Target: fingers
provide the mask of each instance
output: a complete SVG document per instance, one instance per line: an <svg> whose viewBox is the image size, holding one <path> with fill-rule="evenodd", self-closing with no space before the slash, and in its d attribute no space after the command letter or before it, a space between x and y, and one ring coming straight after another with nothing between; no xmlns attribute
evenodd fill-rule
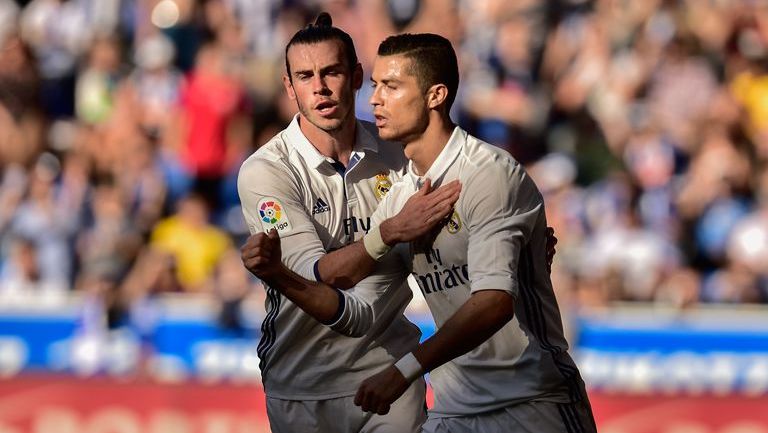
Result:
<svg viewBox="0 0 768 433"><path fill-rule="evenodd" d="M551 273L554 256L556 253L555 245L556 245L558 241L554 234L554 229L551 227L546 227L546 257L547 271Z"/></svg>
<svg viewBox="0 0 768 433"><path fill-rule="evenodd" d="M373 390L369 389L364 383L359 389L354 399L354 404L361 407L362 411L376 413L380 415L386 415L390 410L391 405L380 399Z"/></svg>
<svg viewBox="0 0 768 433"><path fill-rule="evenodd" d="M358 390L354 400L354 404L361 407L362 410L366 412L371 412L371 402L372 392L368 388L364 382Z"/></svg>
<svg viewBox="0 0 768 433"><path fill-rule="evenodd" d="M269 238L267 233L256 233L248 238L246 242L241 248L241 253L244 258L253 256L269 250Z"/></svg>
<svg viewBox="0 0 768 433"><path fill-rule="evenodd" d="M421 196L428 195L432 190L432 185L431 180L427 178L417 192L412 195L417 196Z"/></svg>
<svg viewBox="0 0 768 433"><path fill-rule="evenodd" d="M279 240L279 234L277 230L273 227L267 233L268 238L272 240L276 240L275 239Z"/></svg>
<svg viewBox="0 0 768 433"><path fill-rule="evenodd" d="M554 228L550 227L546 227L546 233L548 244L552 245L554 247L558 242L558 240L555 234Z"/></svg>
<svg viewBox="0 0 768 433"><path fill-rule="evenodd" d="M438 222L452 213L453 207L459 197L461 189L461 185L457 179L440 187L429 195L429 199L428 208L426 212L428 223L434 223Z"/></svg>
<svg viewBox="0 0 768 433"><path fill-rule="evenodd" d="M418 192L420 195L424 195L429 194L432 190L432 186L431 179L427 178L422 186L419 190Z"/></svg>
<svg viewBox="0 0 768 433"><path fill-rule="evenodd" d="M279 235L275 229L273 229L266 233L261 232L250 236L241 248L241 259L245 267L257 276L261 276L267 269L266 267L270 265L273 261L278 260L281 254L280 247Z"/></svg>
<svg viewBox="0 0 768 433"><path fill-rule="evenodd" d="M390 409L390 405L385 403L381 403L375 408L374 412L380 415L384 415L388 413Z"/></svg>
<svg viewBox="0 0 768 433"><path fill-rule="evenodd" d="M458 199L461 189L461 184L457 179L446 184L441 186L433 191L430 195L431 198L436 201L451 200L451 198L454 202Z"/></svg>

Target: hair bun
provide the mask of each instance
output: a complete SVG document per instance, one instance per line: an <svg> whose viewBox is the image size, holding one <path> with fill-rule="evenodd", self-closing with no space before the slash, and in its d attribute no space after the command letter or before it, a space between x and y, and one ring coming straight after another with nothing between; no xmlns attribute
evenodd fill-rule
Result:
<svg viewBox="0 0 768 433"><path fill-rule="evenodd" d="M332 19L329 13L325 12L321 12L317 17L315 21L314 25L320 27L331 27L332 25Z"/></svg>

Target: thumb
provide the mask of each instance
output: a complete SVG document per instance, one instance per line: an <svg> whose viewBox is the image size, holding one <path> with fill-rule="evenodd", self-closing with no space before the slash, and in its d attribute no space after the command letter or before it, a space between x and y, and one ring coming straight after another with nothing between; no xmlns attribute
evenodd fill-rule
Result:
<svg viewBox="0 0 768 433"><path fill-rule="evenodd" d="M267 233L268 238L272 240L279 240L279 234L277 230L273 226Z"/></svg>

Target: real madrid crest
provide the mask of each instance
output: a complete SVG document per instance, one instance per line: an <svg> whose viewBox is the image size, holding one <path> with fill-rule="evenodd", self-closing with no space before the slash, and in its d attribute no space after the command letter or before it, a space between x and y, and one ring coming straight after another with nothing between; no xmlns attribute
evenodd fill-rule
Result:
<svg viewBox="0 0 768 433"><path fill-rule="evenodd" d="M389 191L392 186L392 182L386 174L381 173L376 175L376 183L374 187L374 191L376 196L378 200L381 200Z"/></svg>
<svg viewBox="0 0 768 433"><path fill-rule="evenodd" d="M461 230L462 223L457 212L454 210L446 224L447 231L451 234L455 234Z"/></svg>

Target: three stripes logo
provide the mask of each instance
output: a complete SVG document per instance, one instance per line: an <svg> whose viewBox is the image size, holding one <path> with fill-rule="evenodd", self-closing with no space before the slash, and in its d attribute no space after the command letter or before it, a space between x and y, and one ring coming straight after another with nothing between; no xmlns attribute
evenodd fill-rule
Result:
<svg viewBox="0 0 768 433"><path fill-rule="evenodd" d="M322 198L318 198L314 206L313 207L312 214L314 215L329 211L331 209L328 205Z"/></svg>

